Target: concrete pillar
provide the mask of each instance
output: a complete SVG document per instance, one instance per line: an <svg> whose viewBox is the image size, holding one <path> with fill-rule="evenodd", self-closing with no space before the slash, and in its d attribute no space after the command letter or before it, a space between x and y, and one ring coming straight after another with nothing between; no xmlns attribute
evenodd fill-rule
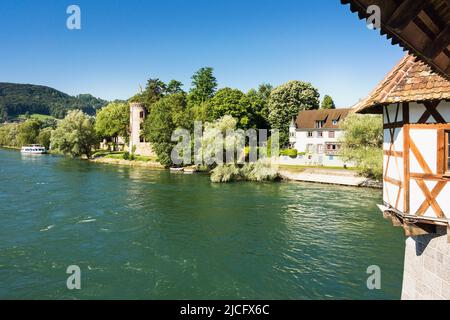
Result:
<svg viewBox="0 0 450 320"><path fill-rule="evenodd" d="M409 237L406 241L404 270L402 296L402 300L450 300L450 243L448 243L447 227L437 227L437 233L419 236Z"/></svg>

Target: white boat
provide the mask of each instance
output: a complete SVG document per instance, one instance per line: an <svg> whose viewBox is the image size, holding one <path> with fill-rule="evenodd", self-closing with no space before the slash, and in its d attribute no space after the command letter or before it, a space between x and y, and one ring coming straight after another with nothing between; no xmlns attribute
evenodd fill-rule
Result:
<svg viewBox="0 0 450 320"><path fill-rule="evenodd" d="M21 149L21 153L28 154L46 154L47 152L46 148L40 145L30 145L28 146L23 146Z"/></svg>

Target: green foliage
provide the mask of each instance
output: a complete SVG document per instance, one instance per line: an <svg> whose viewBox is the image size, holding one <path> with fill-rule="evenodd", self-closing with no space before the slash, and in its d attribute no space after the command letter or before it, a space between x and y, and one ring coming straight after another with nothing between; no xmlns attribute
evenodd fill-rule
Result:
<svg viewBox="0 0 450 320"><path fill-rule="evenodd" d="M285 150L281 150L280 153L283 156L295 157L293 158L297 157L298 153L299 152L295 149L283 149Z"/></svg>
<svg viewBox="0 0 450 320"><path fill-rule="evenodd" d="M217 87L217 81L213 74L213 68L208 67L206 68L202 68L195 73L192 77L192 87L189 96L189 100L191 105L199 105L207 101L213 97Z"/></svg>
<svg viewBox="0 0 450 320"><path fill-rule="evenodd" d="M382 167L383 161L382 157L383 135L383 124L381 116L365 115L352 114L343 121L340 127L344 130L342 156L348 161L354 161L357 165L361 174L368 177L372 177L381 181L383 172Z"/></svg>
<svg viewBox="0 0 450 320"><path fill-rule="evenodd" d="M325 95L322 102L321 107L321 109L336 109L335 104L333 100L329 95Z"/></svg>
<svg viewBox="0 0 450 320"><path fill-rule="evenodd" d="M94 127L94 122L93 118L85 114L79 110L74 110L69 112L65 118L60 121L56 129L52 132L51 139L51 144L53 149L67 155L78 157L85 155L89 157L91 155L93 146L96 144L97 140Z"/></svg>
<svg viewBox="0 0 450 320"><path fill-rule="evenodd" d="M221 183L235 181L240 179L240 171L237 165L233 164L223 164L218 166L212 170L210 178L212 182L217 183Z"/></svg>
<svg viewBox="0 0 450 320"><path fill-rule="evenodd" d="M50 115L59 118L63 118L69 110L79 109L90 115L94 115L97 109L107 104L106 101L94 97L90 95L81 95L74 97L48 87L42 86L22 84L0 83L0 119L12 118L25 113L32 114L37 114Z"/></svg>
<svg viewBox="0 0 450 320"><path fill-rule="evenodd" d="M26 145L32 144L36 144L38 142L38 138L42 123L38 120L34 119L29 119L23 123L19 126L18 141L21 146Z"/></svg>
<svg viewBox="0 0 450 320"><path fill-rule="evenodd" d="M152 143L152 147L156 153L161 164L165 166L169 166L173 163L170 156L172 150L175 145L171 140L171 137L174 130L178 128L184 128L190 130L192 125L192 119L188 109L186 107L186 96L183 94L173 94L165 97L153 104L152 109L149 116L144 123L144 133L147 140Z"/></svg>
<svg viewBox="0 0 450 320"><path fill-rule="evenodd" d="M18 141L18 137L20 125L16 123L7 123L9 124L0 125L0 146L19 147L20 147L20 142Z"/></svg>
<svg viewBox="0 0 450 320"><path fill-rule="evenodd" d="M253 118L251 106L249 100L246 95L239 90L235 89L228 88L224 88L219 90L211 100L210 103L212 114L214 119L218 119L226 115L230 116L238 120L238 127L246 129L251 126L251 119Z"/></svg>
<svg viewBox="0 0 450 320"><path fill-rule="evenodd" d="M53 129L50 127L45 128L41 129L37 138L37 142L48 150L50 149L51 141L51 134Z"/></svg>
<svg viewBox="0 0 450 320"><path fill-rule="evenodd" d="M128 105L125 103L111 103L99 110L96 117L95 128L97 135L101 138L111 138L115 139L119 136L126 137L128 136L129 120L130 119L129 114L130 114Z"/></svg>
<svg viewBox="0 0 450 320"><path fill-rule="evenodd" d="M123 157L124 160L129 160L130 158L130 153L128 152L124 152L122 157Z"/></svg>
<svg viewBox="0 0 450 320"><path fill-rule="evenodd" d="M235 164L223 164L218 166L211 171L211 181L215 183L223 183L243 180L248 181L260 182L277 180L279 177L277 170L271 167L270 163L260 160L253 163L247 163L240 167Z"/></svg>
<svg viewBox="0 0 450 320"><path fill-rule="evenodd" d="M270 125L268 119L269 114L268 103L268 97L270 94L270 85L261 85L258 91L253 89L248 92L246 96L251 112L252 116L250 121L251 127L261 129L269 129Z"/></svg>
<svg viewBox="0 0 450 320"><path fill-rule="evenodd" d="M319 91L309 83L297 81L289 81L289 82L278 87L271 92L269 100L269 121L273 129L280 129L280 146L287 145L289 141L289 125L293 117L296 117L301 110L319 109Z"/></svg>
<svg viewBox="0 0 450 320"><path fill-rule="evenodd" d="M171 80L167 85L166 92L166 94L175 94L184 93L183 88L182 90L183 84L179 81L175 80Z"/></svg>
<svg viewBox="0 0 450 320"><path fill-rule="evenodd" d="M157 78L153 79L149 79L147 82L146 88L144 92L142 94L142 99L148 110L150 110L152 105L161 99L164 95L166 91L166 84Z"/></svg>

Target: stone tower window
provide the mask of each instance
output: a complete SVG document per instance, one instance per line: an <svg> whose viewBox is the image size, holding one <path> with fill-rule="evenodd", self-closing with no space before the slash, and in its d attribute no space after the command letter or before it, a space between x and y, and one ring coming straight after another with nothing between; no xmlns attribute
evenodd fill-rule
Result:
<svg viewBox="0 0 450 320"><path fill-rule="evenodd" d="M139 115L140 117L140 119L144 119L145 114L144 111L141 111Z"/></svg>

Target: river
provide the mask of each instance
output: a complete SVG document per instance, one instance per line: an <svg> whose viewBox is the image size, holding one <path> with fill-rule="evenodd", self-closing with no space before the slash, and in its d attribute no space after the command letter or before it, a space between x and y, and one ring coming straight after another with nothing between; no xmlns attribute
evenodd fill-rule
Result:
<svg viewBox="0 0 450 320"><path fill-rule="evenodd" d="M211 184L207 175L186 175L147 169L97 164L55 156L25 156L17 152L0 149L0 299L400 299L404 248L404 234L381 217L376 205L381 202L382 191L315 184L281 182L261 184L253 183ZM81 290L67 290L67 268L72 264L81 268ZM372 265L381 267L381 290L367 290L367 268Z"/></svg>

